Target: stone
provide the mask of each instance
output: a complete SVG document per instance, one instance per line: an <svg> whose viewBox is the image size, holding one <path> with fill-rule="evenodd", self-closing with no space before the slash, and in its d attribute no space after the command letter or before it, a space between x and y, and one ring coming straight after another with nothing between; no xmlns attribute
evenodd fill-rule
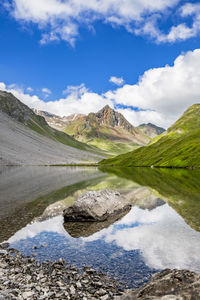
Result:
<svg viewBox="0 0 200 300"><path fill-rule="evenodd" d="M89 191L82 195L75 201L73 205L66 209L65 209L63 213L65 222L87 222L104 221L108 219L109 217L127 210L127 211L131 209L131 204L130 206L129 200L122 196L119 192L115 191L107 190L101 190L99 191Z"/></svg>
<svg viewBox="0 0 200 300"><path fill-rule="evenodd" d="M134 300L138 299L143 300L149 299L156 300L192 300L192 299L196 300L200 299L200 275L190 271L186 270L174 270L166 269L161 272L154 274L149 282L140 288L127 293L119 297L115 297L114 300Z"/></svg>
<svg viewBox="0 0 200 300"><path fill-rule="evenodd" d="M30 291L26 292L25 291L22 295L24 299L26 299L34 295L34 292Z"/></svg>
<svg viewBox="0 0 200 300"><path fill-rule="evenodd" d="M98 294L100 296L102 296L106 294L108 292L104 289L102 288L95 293Z"/></svg>
<svg viewBox="0 0 200 300"><path fill-rule="evenodd" d="M76 284L77 288L81 288L82 286L81 282L79 280Z"/></svg>
<svg viewBox="0 0 200 300"><path fill-rule="evenodd" d="M0 256L0 300L15 299L19 300L48 299L89 300L93 300L100 299L104 296L103 300L106 300L108 295L109 299L113 299L113 295L119 294L120 288L118 283L103 273L89 267L84 266L84 269L80 270L74 266L67 265L63 259L58 259L58 261L50 262L50 261L41 263L32 258L23 256L20 252L16 252L16 255L12 255L8 252L4 255ZM94 294L99 290L99 294ZM110 294L111 290L113 294Z"/></svg>
<svg viewBox="0 0 200 300"><path fill-rule="evenodd" d="M70 287L70 293L73 295L75 295L76 291L73 285Z"/></svg>
<svg viewBox="0 0 200 300"><path fill-rule="evenodd" d="M107 294L103 296L102 295L100 299L103 300L108 300L109 299L109 295Z"/></svg>
<svg viewBox="0 0 200 300"><path fill-rule="evenodd" d="M0 248L3 249L8 249L9 245L9 243L5 242L1 244L0 243Z"/></svg>

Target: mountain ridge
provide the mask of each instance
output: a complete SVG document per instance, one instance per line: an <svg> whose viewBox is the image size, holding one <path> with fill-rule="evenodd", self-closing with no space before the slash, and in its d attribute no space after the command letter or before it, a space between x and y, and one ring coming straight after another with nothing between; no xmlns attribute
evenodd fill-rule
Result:
<svg viewBox="0 0 200 300"><path fill-rule="evenodd" d="M101 159L104 155L96 150L96 149L75 140L71 137L64 133L51 128L46 122L44 118L35 114L31 109L20 101L10 93L4 91L0 91L0 165L41 165L86 163L95 162Z"/></svg>
<svg viewBox="0 0 200 300"><path fill-rule="evenodd" d="M157 126L153 125L152 127L148 126L148 134L143 128L135 127L129 122L126 119L122 114L118 112L106 105L100 110L96 113L90 113L87 115L80 114L76 114L70 115L66 117L60 117L55 115L51 118L49 118L48 113L42 112L37 111L39 114L44 116L49 125L65 132L69 135L80 141L96 147L105 151L109 154L114 155L120 153L124 153L132 150L137 147L144 145L150 142L152 137L156 137L156 130ZM152 129L154 131L151 133Z"/></svg>
<svg viewBox="0 0 200 300"><path fill-rule="evenodd" d="M84 144L77 141L70 136L50 127L47 123L44 117L39 115L36 115L33 110L23 103L18 99L11 93L0 91L0 110L5 113L13 119L23 124L36 132L40 134L67 145L78 148L82 150L87 150L91 148Z"/></svg>

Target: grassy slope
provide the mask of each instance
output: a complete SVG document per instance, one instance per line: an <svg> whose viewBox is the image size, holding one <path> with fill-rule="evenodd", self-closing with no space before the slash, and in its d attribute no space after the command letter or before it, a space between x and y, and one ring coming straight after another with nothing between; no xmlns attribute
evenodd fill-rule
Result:
<svg viewBox="0 0 200 300"><path fill-rule="evenodd" d="M16 98L12 94L4 92L1 92L0 99L0 110L6 113L13 118L27 126L31 129L40 134L63 144L82 150L90 151L95 153L102 154L98 149L96 149L76 140L72 137L67 134L52 128L48 125L43 117L37 115L28 107L22 103Z"/></svg>
<svg viewBox="0 0 200 300"><path fill-rule="evenodd" d="M200 104L195 104L188 109L178 121L167 130L167 132L155 138L155 140L149 145L128 153L120 155L112 159L104 160L99 164L105 165L134 166L148 166L173 167L200 167Z"/></svg>
<svg viewBox="0 0 200 300"><path fill-rule="evenodd" d="M80 141L89 145L97 148L101 150L105 151L108 156L113 156L119 154L125 153L134 149L138 148L138 144L135 143L125 138L128 133L124 131L119 129L115 130L112 128L98 126L94 119L94 114L90 113L89 116L89 120L90 124L85 122L84 117L81 117L67 126L65 130L66 133L73 136ZM146 136L147 141L150 138ZM124 139L122 138L124 135Z"/></svg>
<svg viewBox="0 0 200 300"><path fill-rule="evenodd" d="M156 191L163 197L167 200L168 204L174 208L185 220L188 224L196 230L200 231L200 188L199 184L200 180L200 170L168 169L160 169L138 168L118 168L114 167L110 168L101 167L100 170L106 172L118 175L120 177L128 179L133 181L143 186L148 186Z"/></svg>

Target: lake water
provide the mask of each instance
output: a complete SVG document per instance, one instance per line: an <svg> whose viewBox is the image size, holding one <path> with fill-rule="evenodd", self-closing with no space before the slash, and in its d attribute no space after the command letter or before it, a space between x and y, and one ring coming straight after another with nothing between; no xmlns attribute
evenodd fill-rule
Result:
<svg viewBox="0 0 200 300"><path fill-rule="evenodd" d="M200 170L181 170L134 168L118 169L113 168L99 170L95 168L65 167L11 167L0 169L0 241L8 241L15 248L41 261L50 260L55 260L61 257L69 263L80 267L87 265L106 272L128 287L137 287L148 281L153 273L166 268L189 269L200 273ZM71 205L76 198L87 190L98 190L106 188L119 191L131 201L132 210L118 220L113 219L106 222L83 224L69 223L63 224L62 209Z"/></svg>

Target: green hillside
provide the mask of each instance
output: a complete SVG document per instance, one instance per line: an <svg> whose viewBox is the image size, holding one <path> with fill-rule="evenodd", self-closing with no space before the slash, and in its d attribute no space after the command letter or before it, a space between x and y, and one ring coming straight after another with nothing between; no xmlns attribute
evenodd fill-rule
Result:
<svg viewBox="0 0 200 300"><path fill-rule="evenodd" d="M157 128L155 125L149 124L143 124L143 128L135 127L128 122L123 115L116 111L112 109L108 105L96 113L91 113L87 116L83 115L78 115L73 121L69 121L64 131L78 140L105 151L109 155L113 156L117 154L121 154L135 149L141 146L145 145L151 141L151 135L156 136ZM148 126L148 130L146 127Z"/></svg>
<svg viewBox="0 0 200 300"><path fill-rule="evenodd" d="M105 151L109 155L114 155L128 152L139 147L138 143L134 142L132 136L127 131L120 128L116 128L99 126L97 122L96 123L94 119L96 115L92 113L88 115L89 122L85 121L85 117L81 117L67 126L65 130L66 133L85 143L98 148Z"/></svg>
<svg viewBox="0 0 200 300"><path fill-rule="evenodd" d="M100 162L101 165L136 166L146 166L169 167L200 167L200 104L195 104L190 107L182 116L179 120L172 125L168 130L158 137L155 138L152 143L145 147L142 147L131 152L114 157L116 158L104 160Z"/></svg>
<svg viewBox="0 0 200 300"><path fill-rule="evenodd" d="M42 135L52 139L63 144L83 150L91 151L93 152L97 152L97 149L91 147L74 139L74 138L68 135L49 126L43 117L37 115L27 106L21 102L15 97L10 93L0 91L0 110L7 114L14 119L29 127L29 128Z"/></svg>

